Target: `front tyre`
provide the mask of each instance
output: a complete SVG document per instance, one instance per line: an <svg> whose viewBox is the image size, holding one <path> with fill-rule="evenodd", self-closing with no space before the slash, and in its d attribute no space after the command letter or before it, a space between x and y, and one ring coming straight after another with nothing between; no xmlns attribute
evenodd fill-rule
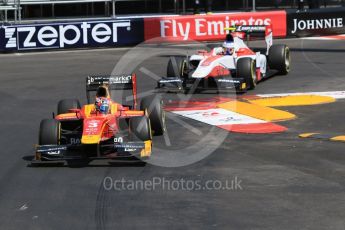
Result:
<svg viewBox="0 0 345 230"><path fill-rule="evenodd" d="M130 118L129 123L130 139L133 141L138 140L145 141L152 140L152 137L150 119L146 116L142 116L138 117L134 117Z"/></svg>
<svg viewBox="0 0 345 230"><path fill-rule="evenodd" d="M168 63L167 70L167 77L170 78L184 78L186 75L187 66L187 62L186 58L182 57L171 57Z"/></svg>
<svg viewBox="0 0 345 230"><path fill-rule="evenodd" d="M45 119L40 122L39 136L39 145L58 145L60 141L61 127L61 126L60 122L54 119Z"/></svg>
<svg viewBox="0 0 345 230"><path fill-rule="evenodd" d="M288 46L284 45L274 45L269 49L268 62L270 69L274 69L278 71L278 74L285 75L289 73L290 71L290 62L291 64L290 50Z"/></svg>
<svg viewBox="0 0 345 230"><path fill-rule="evenodd" d="M236 77L245 79L246 84L248 89L254 89L256 86L256 69L255 60L254 60L251 58L242 58L237 61L236 70Z"/></svg>

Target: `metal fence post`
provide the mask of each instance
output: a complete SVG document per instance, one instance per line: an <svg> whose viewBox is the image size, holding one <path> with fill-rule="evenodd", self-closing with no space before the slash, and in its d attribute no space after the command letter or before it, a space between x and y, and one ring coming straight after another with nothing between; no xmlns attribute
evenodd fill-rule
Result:
<svg viewBox="0 0 345 230"><path fill-rule="evenodd" d="M53 2L52 7L52 17L55 18L55 4Z"/></svg>
<svg viewBox="0 0 345 230"><path fill-rule="evenodd" d="M252 11L255 12L256 10L256 0L253 0L252 3L252 7L253 7Z"/></svg>
<svg viewBox="0 0 345 230"><path fill-rule="evenodd" d="M115 18L116 17L115 12L116 14L115 10L116 12L115 7L116 0L112 0L113 5L112 8L112 18Z"/></svg>
<svg viewBox="0 0 345 230"><path fill-rule="evenodd" d="M22 19L21 10L21 0L18 0L18 15L19 23L21 23L21 17Z"/></svg>
<svg viewBox="0 0 345 230"><path fill-rule="evenodd" d="M174 6L175 14L177 14L177 0L174 0Z"/></svg>
<svg viewBox="0 0 345 230"><path fill-rule="evenodd" d="M18 9L18 5L17 0L15 0L14 3L15 8L14 13L14 18L16 24L17 22L17 17Z"/></svg>
<svg viewBox="0 0 345 230"><path fill-rule="evenodd" d="M186 12L186 5L185 0L183 0L183 14L187 13Z"/></svg>

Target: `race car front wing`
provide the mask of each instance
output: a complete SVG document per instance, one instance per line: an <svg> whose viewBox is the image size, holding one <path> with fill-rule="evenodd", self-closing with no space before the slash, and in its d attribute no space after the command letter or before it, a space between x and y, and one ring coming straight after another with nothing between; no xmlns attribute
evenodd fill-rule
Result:
<svg viewBox="0 0 345 230"><path fill-rule="evenodd" d="M117 143L101 145L97 146L98 151L96 151L91 157L83 152L83 147L87 147L89 146L77 145L36 145L36 151L34 161L35 163L42 162L42 163L52 161L80 160L84 160L86 159L90 160L113 159L127 157L134 157L142 159L146 158L151 156L152 148L151 150L152 141L139 141L135 142L129 142ZM102 149L102 151L99 150Z"/></svg>
<svg viewBox="0 0 345 230"><path fill-rule="evenodd" d="M177 78L168 78L164 77L157 82L157 89L160 89L168 91L181 91L188 90L193 88L197 89L210 90L234 90L237 92L243 92L247 90L247 85L244 78L232 78L225 76L223 77L217 77L201 79L191 78L184 79L176 77ZM210 84L211 81L214 84Z"/></svg>

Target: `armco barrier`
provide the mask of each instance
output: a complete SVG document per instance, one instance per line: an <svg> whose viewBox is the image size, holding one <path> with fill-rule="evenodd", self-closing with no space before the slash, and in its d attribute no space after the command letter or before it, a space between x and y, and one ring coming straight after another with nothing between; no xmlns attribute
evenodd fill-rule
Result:
<svg viewBox="0 0 345 230"><path fill-rule="evenodd" d="M5 25L0 28L0 51L20 51L27 50L50 49L78 48L95 47L112 47L138 44L144 40L144 30L143 19L129 19L127 20L115 20L93 21L71 22L49 23L42 24L12 25L14 26Z"/></svg>
<svg viewBox="0 0 345 230"><path fill-rule="evenodd" d="M329 8L331 9L314 10L298 12L294 11L295 12L289 11L287 13L287 36L296 36L301 37L308 36L327 35L331 35L336 34L345 33L345 20L344 22L345 14L345 8Z"/></svg>
<svg viewBox="0 0 345 230"><path fill-rule="evenodd" d="M271 11L269 12L253 12L231 13L224 14L202 15L181 16L165 17L145 18L144 20L145 30L144 28L145 36L145 40L150 40L150 39L166 41L189 41L193 40L198 41L202 41L223 40L226 33L225 28L235 24L250 25L272 25L274 37L286 37L286 11Z"/></svg>

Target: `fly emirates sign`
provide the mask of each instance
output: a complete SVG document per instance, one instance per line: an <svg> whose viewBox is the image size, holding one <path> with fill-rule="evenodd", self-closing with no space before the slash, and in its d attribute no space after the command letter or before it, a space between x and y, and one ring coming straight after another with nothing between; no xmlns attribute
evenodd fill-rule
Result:
<svg viewBox="0 0 345 230"><path fill-rule="evenodd" d="M155 39L166 41L189 41L194 40L198 41L209 40L219 40L224 39L224 35L226 34L225 28L235 25L272 25L273 31L273 35L277 37L282 37L286 36L286 11L276 11L274 12L244 13L226 14L205 15L187 16L166 17L160 18L148 18L144 20L145 28L145 40Z"/></svg>

